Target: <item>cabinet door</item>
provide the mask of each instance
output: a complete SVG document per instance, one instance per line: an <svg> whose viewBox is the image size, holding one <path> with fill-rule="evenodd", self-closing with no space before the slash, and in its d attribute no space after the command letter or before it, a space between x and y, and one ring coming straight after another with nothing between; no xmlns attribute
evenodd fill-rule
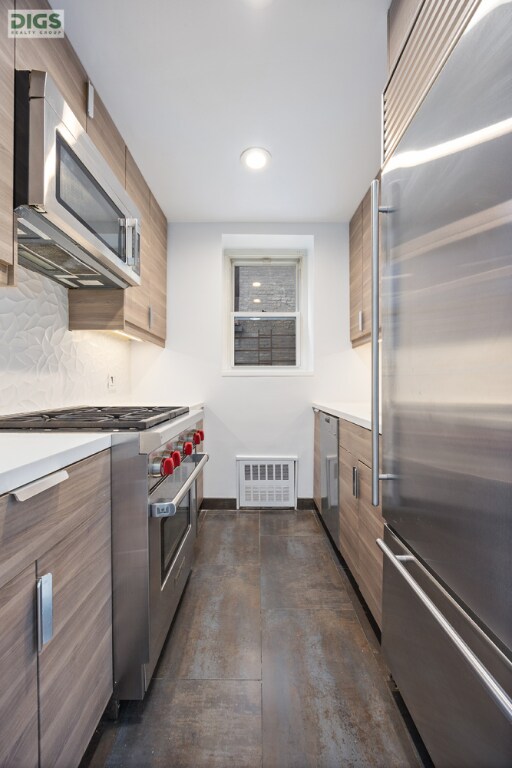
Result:
<svg viewBox="0 0 512 768"><path fill-rule="evenodd" d="M355 477L354 473L357 468L357 461L352 454L340 447L339 452L339 483L340 501L339 512L340 516L339 523L339 548L356 581L358 577L359 563L359 535L358 512Z"/></svg>
<svg viewBox="0 0 512 768"><path fill-rule="evenodd" d="M350 271L350 338L353 343L361 336L362 286L362 203L358 207L350 221L349 228L349 249Z"/></svg>
<svg viewBox="0 0 512 768"><path fill-rule="evenodd" d="M86 120L87 132L93 142L104 157L110 167L124 187L126 179L125 143L121 135L117 129L106 107L96 91L94 97L94 115L92 118L87 115Z"/></svg>
<svg viewBox="0 0 512 768"><path fill-rule="evenodd" d="M141 285L125 289L125 321L130 327L126 330L131 330L136 335L139 329L149 332L150 312L150 263L153 258L151 246L151 234L152 226L150 218L150 190L133 158L128 149L126 155L126 190L133 199L140 211L141 217L141 251L140 255L141 271Z"/></svg>
<svg viewBox="0 0 512 768"><path fill-rule="evenodd" d="M113 690L112 657L111 549L110 504L99 504L95 515L76 529L37 561L37 576L53 573L53 637L39 653L40 755L41 768L72 768L79 763Z"/></svg>
<svg viewBox="0 0 512 768"><path fill-rule="evenodd" d="M37 666L35 612L35 587L36 581L35 564L24 570L0 589L0 745L0 765L15 768L34 768L38 767Z"/></svg>
<svg viewBox="0 0 512 768"><path fill-rule="evenodd" d="M13 226L13 171L14 85L14 38L7 38L7 10L13 7L12 1L0 0L0 16L3 26L3 30L0 39L0 81L2 85L2 97L0 101L0 285L9 282L9 269L13 264L14 259Z"/></svg>
<svg viewBox="0 0 512 768"><path fill-rule="evenodd" d="M16 38L15 51L15 69L28 70L34 69L46 71L51 75L70 107L81 124L86 130L86 87L88 78L86 72L67 38ZM47 0L23 0L23 3L17 2L18 7L27 10L49 10L50 6Z"/></svg>
<svg viewBox="0 0 512 768"><path fill-rule="evenodd" d="M362 594L379 626L382 622L382 589L383 567L383 554L375 540L384 536L384 523L381 507L374 507L371 502L371 469L360 461L357 465L359 477L359 546L358 583Z"/></svg>
<svg viewBox="0 0 512 768"><path fill-rule="evenodd" d="M153 195L150 196L151 234L151 244L152 256L150 264L150 293L151 323L150 332L163 342L165 342L167 321L167 220L165 216Z"/></svg>
<svg viewBox="0 0 512 768"><path fill-rule="evenodd" d="M362 256L361 260L362 278L362 295L361 299L362 319L362 324L361 337L369 338L371 334L372 310L372 251L373 241L372 237L371 204L371 189L369 189L362 201Z"/></svg>

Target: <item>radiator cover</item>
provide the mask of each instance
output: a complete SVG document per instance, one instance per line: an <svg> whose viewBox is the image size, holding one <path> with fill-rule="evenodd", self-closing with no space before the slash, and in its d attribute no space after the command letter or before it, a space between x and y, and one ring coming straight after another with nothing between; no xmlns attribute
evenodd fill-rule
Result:
<svg viewBox="0 0 512 768"><path fill-rule="evenodd" d="M235 458L237 463L237 508L251 507L274 508L296 508L297 502L297 457L239 457Z"/></svg>

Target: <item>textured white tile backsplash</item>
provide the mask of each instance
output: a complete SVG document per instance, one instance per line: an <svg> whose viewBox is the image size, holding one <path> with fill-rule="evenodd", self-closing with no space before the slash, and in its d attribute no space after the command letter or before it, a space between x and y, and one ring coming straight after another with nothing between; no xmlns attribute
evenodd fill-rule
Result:
<svg viewBox="0 0 512 768"><path fill-rule="evenodd" d="M67 329L68 319L68 304L67 289L38 274L19 267L17 287L0 288L0 414L51 407L64 407L72 405L99 405L129 402L131 389L130 380L130 342L119 340L110 334L89 331L71 332ZM107 389L108 373L115 374L117 384L115 393Z"/></svg>

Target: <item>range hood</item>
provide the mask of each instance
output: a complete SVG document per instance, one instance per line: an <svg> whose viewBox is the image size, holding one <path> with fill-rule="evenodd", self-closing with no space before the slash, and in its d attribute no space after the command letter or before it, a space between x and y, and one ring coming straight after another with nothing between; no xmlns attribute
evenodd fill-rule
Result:
<svg viewBox="0 0 512 768"><path fill-rule="evenodd" d="M15 154L14 207L17 219L18 262L27 268L39 272L69 288L123 288L140 284L140 213L129 196L64 99L54 82L45 71L16 71L15 114Z"/></svg>

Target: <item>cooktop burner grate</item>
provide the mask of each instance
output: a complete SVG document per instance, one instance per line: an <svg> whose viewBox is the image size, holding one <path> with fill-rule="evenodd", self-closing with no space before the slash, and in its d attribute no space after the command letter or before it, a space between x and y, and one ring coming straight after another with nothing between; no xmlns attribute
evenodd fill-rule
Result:
<svg viewBox="0 0 512 768"><path fill-rule="evenodd" d="M126 406L82 407L14 414L0 416L0 430L19 430L23 429L44 430L89 430L122 431L131 430L138 431L148 429L159 424L173 419L189 412L189 408L180 406Z"/></svg>

